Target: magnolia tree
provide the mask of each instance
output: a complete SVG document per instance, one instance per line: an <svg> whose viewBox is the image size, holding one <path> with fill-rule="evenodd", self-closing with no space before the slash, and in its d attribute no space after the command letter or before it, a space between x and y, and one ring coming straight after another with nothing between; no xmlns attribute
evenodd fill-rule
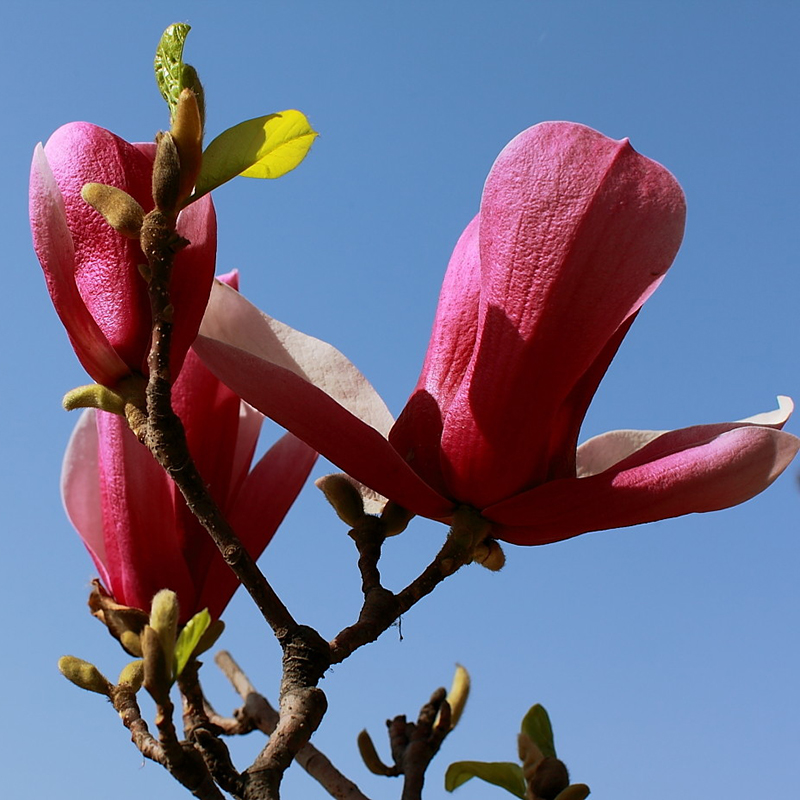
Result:
<svg viewBox="0 0 800 800"><path fill-rule="evenodd" d="M34 150L29 210L35 245L50 295L79 360L94 383L66 393L65 408L83 409L65 455L62 485L64 504L98 571L89 608L133 659L114 683L87 661L65 655L58 666L73 684L108 697L143 755L161 764L197 798L276 799L284 771L297 759L337 799L366 796L309 743L328 705L318 683L328 669L375 639L459 568L474 562L499 571L505 560L501 542L538 546L593 531L731 507L760 493L785 469L800 447L800 440L781 431L793 404L779 397L779 409L742 420L669 431L612 431L577 445L582 421L600 381L643 304L663 279L682 241L685 212L683 191L668 170L631 148L577 123L545 122L523 131L500 153L486 180L479 212L466 226L448 265L427 353L417 385L396 422L364 376L339 351L260 312L239 293L236 272L215 279L216 222L210 191L237 175L276 179L301 163L316 135L303 114L288 110L237 124L203 147L204 95L195 70L182 60L188 25L173 25L163 35L155 60L157 82L170 110L171 127L152 143L131 144L98 126L71 122ZM317 481L356 544L364 600L359 617L329 640L296 620L256 564L308 476L319 452L343 471ZM246 701L231 719L216 714L203 694L198 658L222 633L221 614L241 583L281 645L283 674L277 711L258 693L227 652L216 659ZM585 783L572 784L556 753L547 713L536 705L523 716L518 763L457 762L446 771L448 790L477 776L528 800L578 800L590 794ZM450 692L436 690L413 723L400 716L389 723L392 764L384 763L366 732L358 742L365 765L374 773L402 777L403 800L421 798L426 768L459 717L470 687L467 672L459 667ZM417 514L443 523L441 550L413 581L397 593L383 586L379 566L384 539L402 533ZM255 761L244 769L233 764L223 737L256 730L269 737ZM289 431L253 466L254 447L265 415ZM142 689L154 699L155 715L149 726L136 699ZM183 733L177 732L173 699L181 696Z"/></svg>

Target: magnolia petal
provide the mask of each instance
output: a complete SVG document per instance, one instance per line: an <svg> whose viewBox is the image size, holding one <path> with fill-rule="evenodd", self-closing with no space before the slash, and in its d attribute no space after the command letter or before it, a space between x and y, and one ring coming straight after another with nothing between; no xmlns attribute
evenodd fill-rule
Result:
<svg viewBox="0 0 800 800"><path fill-rule="evenodd" d="M410 468L385 437L393 421L384 403L360 372L338 351L330 345L294 330L264 315L237 293L215 283L208 310L194 349L217 376L247 402L293 433L350 475L415 513L436 517L447 516L453 505L432 489Z"/></svg>
<svg viewBox="0 0 800 800"><path fill-rule="evenodd" d="M73 240L68 226L63 197L53 175L43 148L40 143L35 149L30 176L30 218L35 250L42 266L51 299L81 363L91 377L100 384L111 386L131 371L120 358L87 309L75 283L75 254Z"/></svg>
<svg viewBox="0 0 800 800"><path fill-rule="evenodd" d="M260 311L236 291L216 281L212 290L205 316L199 334L230 344L282 369L289 371L323 391L339 404L386 437L394 421L384 402L359 370L339 351L327 343L297 331Z"/></svg>
<svg viewBox="0 0 800 800"><path fill-rule="evenodd" d="M617 430L596 436L588 440L579 447L577 453L577 477L582 478L600 473L616 465L642 463L638 456L634 463L627 460L652 442L659 441L642 456L651 460L681 449L691 443L713 438L726 431L747 425L755 425L780 429L784 426L793 412L794 404L788 396L778 396L778 409L755 415L733 423L697 426L674 431Z"/></svg>
<svg viewBox="0 0 800 800"><path fill-rule="evenodd" d="M82 412L70 438L63 462L61 477L61 493L66 513L90 554L105 586L111 586L109 575L105 566L106 556L98 465L98 436L94 409L88 409Z"/></svg>
<svg viewBox="0 0 800 800"><path fill-rule="evenodd" d="M476 216L461 235L451 258L443 283L426 357L416 388L388 436L393 445L424 479L441 493L446 494L447 490L442 474L441 453L441 437L444 419L453 397L458 390L471 358L477 334L478 312L480 288L480 265L478 245L479 218Z"/></svg>
<svg viewBox="0 0 800 800"><path fill-rule="evenodd" d="M451 471L447 479L454 495L482 507L548 479L551 468L550 432L573 388L597 361L603 349L655 289L674 258L682 238L685 214L684 194L670 172L635 152L626 141L617 142L581 125L559 122L538 125L517 136L500 154L487 179L480 212L480 252L482 280L479 332L471 363L446 418L441 446ZM564 431L576 430L578 424L557 420Z"/></svg>
<svg viewBox="0 0 800 800"><path fill-rule="evenodd" d="M53 133L44 148L56 181L63 195L67 221L75 246L75 280L86 307L121 359L133 370L142 370L150 336L150 307L145 284L136 267L145 260L138 242L124 237L108 225L100 214L83 200L81 192L86 182L98 182L124 190L148 212L153 206L151 181L152 157L109 131L86 122L75 122L61 127Z"/></svg>
<svg viewBox="0 0 800 800"><path fill-rule="evenodd" d="M553 481L484 510L484 516L496 523L491 535L514 544L545 544L588 532L634 525L691 513L719 510L744 502L767 488L789 464L800 448L800 439L771 427L745 426L725 430L714 437L683 442L682 450L664 449L659 444L668 434L653 441L610 469L588 477ZM698 426L699 436L715 426Z"/></svg>
<svg viewBox="0 0 800 800"><path fill-rule="evenodd" d="M106 565L110 580L109 587L118 602L147 610L152 598L159 589L170 588L178 594L181 606L186 609L194 608L196 597L194 583L181 550L175 523L175 516L169 479L147 449L136 440L122 417L97 411L101 498L106 550Z"/></svg>
<svg viewBox="0 0 800 800"><path fill-rule="evenodd" d="M286 434L264 455L245 480L237 497L232 499L229 522L247 551L254 559L258 559L271 539L302 488L317 458L317 453L291 434ZM212 618L218 618L238 586L238 579L217 552L210 564L200 595L198 607L207 607Z"/></svg>
<svg viewBox="0 0 800 800"><path fill-rule="evenodd" d="M414 513L435 518L446 517L452 510L452 503L438 494L416 475L383 435L353 414L324 391L290 370L219 340L200 335L193 348L215 374L246 401L283 427L292 431L295 435L350 475Z"/></svg>

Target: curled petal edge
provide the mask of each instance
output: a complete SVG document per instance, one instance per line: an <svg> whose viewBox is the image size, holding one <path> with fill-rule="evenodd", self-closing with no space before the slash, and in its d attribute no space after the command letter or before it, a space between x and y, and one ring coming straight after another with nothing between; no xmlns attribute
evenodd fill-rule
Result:
<svg viewBox="0 0 800 800"><path fill-rule="evenodd" d="M649 461L646 446L633 455L636 464L629 459L605 471L588 477L553 481L484 510L483 515L494 523L493 536L511 543L525 545L547 544L589 532L629 526L687 514L721 510L746 501L767 488L785 469L800 449L800 438L770 427L742 426L727 430L712 438L688 444L684 449L659 454Z"/></svg>

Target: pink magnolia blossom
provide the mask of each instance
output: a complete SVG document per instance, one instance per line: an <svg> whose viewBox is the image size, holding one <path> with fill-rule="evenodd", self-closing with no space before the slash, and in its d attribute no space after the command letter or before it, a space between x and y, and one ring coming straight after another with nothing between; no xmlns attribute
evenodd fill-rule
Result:
<svg viewBox="0 0 800 800"><path fill-rule="evenodd" d="M416 389L394 426L386 407L359 373L323 344L266 317L228 289L215 287L195 348L216 375L260 410L300 437L357 480L413 512L447 522L459 505L472 506L492 523L492 537L519 544L543 544L583 533L733 506L764 490L782 471L797 452L800 440L779 430L792 410L788 397L772 412L738 422L698 426L676 431L613 431L577 446L579 431L590 400L636 315L668 270L682 239L685 211L683 192L668 170L635 152L627 141L614 141L585 126L565 122L540 124L518 135L500 154L486 181L480 211L458 241L445 278L429 348ZM235 312L238 328L228 324Z"/></svg>
<svg viewBox="0 0 800 800"><path fill-rule="evenodd" d="M128 428L123 417L92 409L83 412L69 443L62 472L62 492L67 513L91 555L107 590L122 604L148 610L152 598L159 589L170 588L178 594L183 621L205 607L217 619L239 584L171 481ZM263 415L245 403L210 373L191 350L173 390L174 407L185 425L189 449L212 494L248 552L256 559L263 552L303 485L316 458L316 453L291 434L284 435L250 471Z"/></svg>
<svg viewBox="0 0 800 800"><path fill-rule="evenodd" d="M80 361L93 380L111 388L130 373L145 373L152 324L146 284L137 267L147 262L137 240L128 239L109 226L98 212L81 198L82 187L89 182L115 186L132 196L146 212L153 208L151 177L156 145L152 143L131 144L102 128L80 122L63 126L54 133L44 147L37 145L32 162L30 185L30 215L35 249L43 269L51 298ZM186 208L178 218L178 232L191 243L176 256L171 288L176 320L171 354L173 375L177 375L184 357L196 335L213 281L216 245L216 220L210 197L205 197Z"/></svg>

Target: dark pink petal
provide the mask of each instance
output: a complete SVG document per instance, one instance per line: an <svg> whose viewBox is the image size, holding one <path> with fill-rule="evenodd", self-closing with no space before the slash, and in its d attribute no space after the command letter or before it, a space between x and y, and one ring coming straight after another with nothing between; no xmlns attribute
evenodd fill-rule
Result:
<svg viewBox="0 0 800 800"><path fill-rule="evenodd" d="M317 457L316 452L290 434L286 434L266 453L246 479L238 495L233 499L228 520L247 551L256 559L261 555L302 488ZM215 553L205 578L197 605L198 610L208 606L212 618L218 618L239 585L234 574L219 554Z"/></svg>
<svg viewBox="0 0 800 800"><path fill-rule="evenodd" d="M169 479L146 448L138 442L122 417L97 411L101 498L106 550L106 566L110 580L109 588L119 602L147 610L154 593L167 587L177 592L182 608L193 608L196 600L195 588L178 541Z"/></svg>
<svg viewBox="0 0 800 800"><path fill-rule="evenodd" d="M171 302L175 309L175 322L171 352L171 366L173 377L178 375L185 356L195 339L205 311L214 278L217 240L216 218L211 196L207 195L193 203L180 214L177 221L177 232L191 243L176 255L171 285Z"/></svg>
<svg viewBox="0 0 800 800"><path fill-rule="evenodd" d="M448 494L441 472L441 453L440 444L443 422L453 397L459 389L473 353L477 332L479 298L481 277L478 244L479 217L475 217L467 227L457 243L444 279L430 341L421 374L415 389L388 437L396 449L429 484L443 494Z"/></svg>
<svg viewBox="0 0 800 800"><path fill-rule="evenodd" d="M305 335L261 313L236 292L216 283L194 349L216 376L246 401L304 441L349 474L416 513L436 518L447 516L453 505L427 486L412 470L385 438L393 420L383 402L363 376L339 351L324 342Z"/></svg>
<svg viewBox="0 0 800 800"><path fill-rule="evenodd" d="M95 125L79 122L62 126L49 138L44 150L64 199L67 223L75 245L75 279L80 293L90 313L122 360L133 370L142 371L142 357L147 351L150 334L150 312L145 283L138 271L138 264L147 263L137 241L127 239L110 227L100 215L81 198L81 190L86 183L95 182L114 186L128 192L147 212L152 208L151 189L152 156L108 131Z"/></svg>
<svg viewBox="0 0 800 800"><path fill-rule="evenodd" d="M637 154L626 141L616 142L588 128L570 123L543 123L521 134L503 150L486 181L480 215L480 248L483 277L478 339L470 366L445 421L442 444L447 480L454 496L482 507L547 480L551 468L553 424L568 433L580 423L559 419L562 406L597 361L618 330L636 312L659 283L674 257L682 237L685 212L683 193L674 178L661 166ZM584 401L575 406L583 413Z"/></svg>
<svg viewBox="0 0 800 800"><path fill-rule="evenodd" d="M673 432L677 437L665 446L660 437L636 451L622 462L603 472L588 477L553 481L484 510L484 516L496 523L492 535L515 544L543 544L564 539L587 532L633 525L691 513L718 510L744 502L767 488L787 466L800 448L800 439L773 428L748 426L729 429L712 437L687 441L683 431ZM713 426L698 426L695 435L703 437Z"/></svg>
<svg viewBox="0 0 800 800"><path fill-rule="evenodd" d="M87 309L75 283L75 253L72 236L68 227L63 197L56 183L42 147L38 145L35 151L31 168L29 206L34 247L43 269L48 290L56 310L68 334L73 347L81 363L91 377L99 383L111 386L131 371L120 358Z"/></svg>

